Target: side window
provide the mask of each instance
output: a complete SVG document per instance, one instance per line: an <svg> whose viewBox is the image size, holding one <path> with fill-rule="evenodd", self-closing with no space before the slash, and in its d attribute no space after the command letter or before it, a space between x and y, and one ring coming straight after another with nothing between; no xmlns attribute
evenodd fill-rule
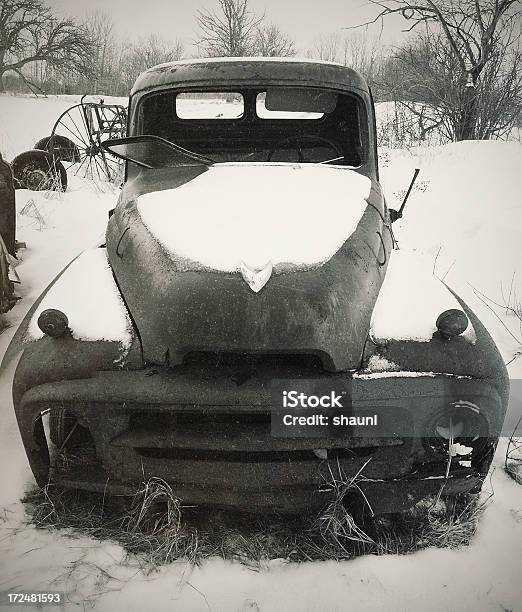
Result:
<svg viewBox="0 0 522 612"><path fill-rule="evenodd" d="M261 92L256 97L256 113L259 118L264 119L297 119L312 120L320 119L324 116L324 112L310 112L294 111L280 110L274 111L266 108L266 92Z"/></svg>

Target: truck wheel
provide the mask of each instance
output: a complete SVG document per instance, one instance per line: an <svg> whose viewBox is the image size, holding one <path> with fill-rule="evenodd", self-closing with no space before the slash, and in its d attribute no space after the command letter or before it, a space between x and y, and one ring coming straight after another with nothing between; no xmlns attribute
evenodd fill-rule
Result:
<svg viewBox="0 0 522 612"><path fill-rule="evenodd" d="M23 153L17 156L11 163L16 187L38 191L39 190L58 190L65 191L67 187L67 174L63 164L47 151L34 149Z"/></svg>
<svg viewBox="0 0 522 612"><path fill-rule="evenodd" d="M64 408L60 407L53 407L50 411L49 420L50 438L54 445L59 448L63 446L71 432L75 429L76 421L73 415Z"/></svg>
<svg viewBox="0 0 522 612"><path fill-rule="evenodd" d="M64 136L56 135L43 138L34 144L34 149L41 150L45 150L53 154L57 160L73 163L78 163L80 160L80 153L76 144L71 140Z"/></svg>

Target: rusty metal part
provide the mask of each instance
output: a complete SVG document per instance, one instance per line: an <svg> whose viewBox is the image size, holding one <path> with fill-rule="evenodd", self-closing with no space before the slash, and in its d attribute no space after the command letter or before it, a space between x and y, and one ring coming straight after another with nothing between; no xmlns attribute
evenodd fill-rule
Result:
<svg viewBox="0 0 522 612"><path fill-rule="evenodd" d="M15 238L16 228L15 194L13 174L10 165L2 159L1 153L0 156L0 235L9 254L14 256L16 252L16 242Z"/></svg>

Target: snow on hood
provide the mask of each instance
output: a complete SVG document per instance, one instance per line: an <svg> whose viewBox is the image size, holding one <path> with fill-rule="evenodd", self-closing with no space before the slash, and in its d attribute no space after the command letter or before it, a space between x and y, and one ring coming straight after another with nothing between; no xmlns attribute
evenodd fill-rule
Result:
<svg viewBox="0 0 522 612"><path fill-rule="evenodd" d="M277 269L277 263L306 268L323 264L331 258L355 230L366 208L371 186L371 180L349 168L300 164L246 164L226 163L213 165L204 173L178 188L144 194L138 197L138 209L144 223L160 243L174 256L183 257L195 263L194 268L203 266L226 272L241 270L242 263L254 270L264 269L269 262Z"/></svg>
<svg viewBox="0 0 522 612"><path fill-rule="evenodd" d="M404 340L430 341L436 329L436 320L443 311L451 309L462 309L461 305L447 288L433 273L433 262L413 251L398 250L392 252L386 275L372 314L370 329L371 336L377 340L395 339ZM477 340L471 321L462 335L471 342Z"/></svg>
<svg viewBox="0 0 522 612"><path fill-rule="evenodd" d="M44 335L36 323L42 311L49 308L58 309L67 315L73 338L90 341L100 340L119 341L125 349L131 345L131 324L108 262L105 248L94 248L84 252L71 264L50 289L32 316L27 333L27 340L39 339Z"/></svg>

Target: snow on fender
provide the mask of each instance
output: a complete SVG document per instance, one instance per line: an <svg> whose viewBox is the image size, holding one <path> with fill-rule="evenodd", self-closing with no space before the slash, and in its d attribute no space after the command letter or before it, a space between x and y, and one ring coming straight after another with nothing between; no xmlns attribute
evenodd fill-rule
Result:
<svg viewBox="0 0 522 612"><path fill-rule="evenodd" d="M453 309L461 309L461 305L440 279L434 275L428 260L415 252L397 250L392 253L385 278L373 311L370 327L370 336L376 340L411 340L428 343L437 330L436 323L437 319L442 312ZM475 342L476 336L471 320L462 336L470 342Z"/></svg>
<svg viewBox="0 0 522 612"><path fill-rule="evenodd" d="M39 339L44 335L38 324L39 314L48 309L57 309L67 316L72 335L76 339L87 341L103 340L120 342L125 350L131 346L131 322L113 276L107 257L106 248L94 248L86 251L73 261L64 273L49 290L34 313L29 324L26 336L27 341Z"/></svg>

